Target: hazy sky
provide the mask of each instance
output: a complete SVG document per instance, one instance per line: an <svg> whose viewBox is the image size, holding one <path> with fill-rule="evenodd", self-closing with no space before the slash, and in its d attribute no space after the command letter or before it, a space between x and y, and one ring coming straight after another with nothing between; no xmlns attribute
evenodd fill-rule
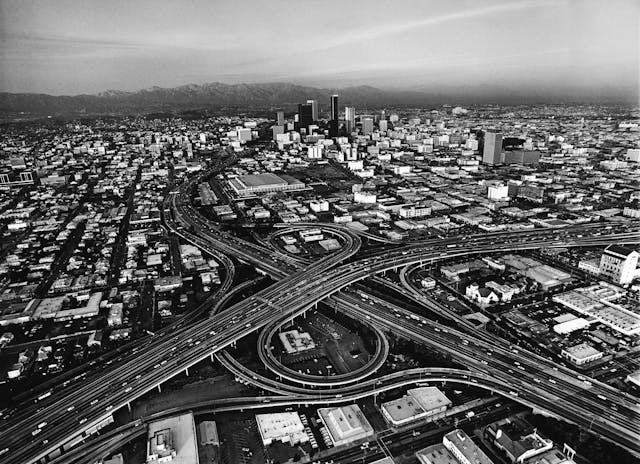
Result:
<svg viewBox="0 0 640 464"><path fill-rule="evenodd" d="M637 0L303 0L0 0L0 91L64 94L94 93L109 89L133 90L153 86L171 86L218 81L230 83L287 81L318 86L374 85L379 87L477 89L492 87L540 92L562 89L616 95L638 95L640 4Z"/></svg>

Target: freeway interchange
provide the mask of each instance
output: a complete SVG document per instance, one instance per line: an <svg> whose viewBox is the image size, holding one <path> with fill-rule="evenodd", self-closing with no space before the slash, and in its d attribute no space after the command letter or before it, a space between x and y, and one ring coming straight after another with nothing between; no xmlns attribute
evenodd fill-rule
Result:
<svg viewBox="0 0 640 464"><path fill-rule="evenodd" d="M504 234L491 234L428 240L371 253L359 259L361 238L343 228L327 225L343 242L343 248L336 253L310 264L219 230L193 209L188 201L189 186L210 174L205 173L184 184L168 198L164 213L165 224L174 233L210 253L234 258L250 264L278 282L206 320L186 320L161 333L143 340L126 353L54 387L41 399L28 402L1 420L0 427L0 463L31 463L42 459L91 428L99 425L114 412L191 366L217 353L222 361L253 384L282 395L292 402L321 402L324 391L302 388L306 394L280 382L274 384L247 372L224 353L224 348L262 328L282 324L328 298L345 313L367 321L383 330L392 330L414 341L443 351L470 371L440 373L444 379L469 381L504 394L526 405L576 423L635 453L640 454L640 408L638 400L600 382L579 380L575 372L525 350L511 346L505 341L486 332L474 334L444 326L389 303L372 296L364 301L345 288L381 273L414 264L432 262L459 256L555 247L603 246L612 243L636 243L640 242L637 224L630 230L611 229L605 234L592 225ZM371 395L376 389L360 390L361 381L353 392L334 393L331 402L346 401L356 394ZM386 379L372 379L373 385L398 385ZM278 404L259 401L258 408ZM225 279L224 293L230 289L231 280ZM209 299L207 304L213 308L217 302Z"/></svg>

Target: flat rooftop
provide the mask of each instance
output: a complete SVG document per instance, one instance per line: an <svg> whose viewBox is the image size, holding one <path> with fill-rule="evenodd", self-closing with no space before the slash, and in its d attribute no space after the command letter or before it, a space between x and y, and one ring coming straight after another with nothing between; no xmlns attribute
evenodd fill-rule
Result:
<svg viewBox="0 0 640 464"><path fill-rule="evenodd" d="M416 457L421 464L459 464L459 462L444 445L440 443L441 444L432 445L416 452Z"/></svg>
<svg viewBox="0 0 640 464"><path fill-rule="evenodd" d="M148 439L152 439L157 432L170 428L173 446L176 451L176 456L171 460L171 464L198 464L199 460L196 439L196 433L194 420L192 412L152 422L149 424L148 435Z"/></svg>
<svg viewBox="0 0 640 464"><path fill-rule="evenodd" d="M318 409L318 413L326 427L335 445L357 440L373 434L373 429L360 409L357 405L347 405L347 406L328 408L322 408Z"/></svg>
<svg viewBox="0 0 640 464"><path fill-rule="evenodd" d="M250 187L256 187L266 185L273 185L286 184L287 182L286 180L272 173L265 173L263 174L252 174L240 176L238 178L245 186Z"/></svg>
<svg viewBox="0 0 640 464"><path fill-rule="evenodd" d="M445 435L443 442L449 441L458 451L461 454L467 459L467 461L473 464L494 464L492 460L480 449L464 431L457 429Z"/></svg>
<svg viewBox="0 0 640 464"><path fill-rule="evenodd" d="M285 441L295 443L300 442L300 435L304 435L304 427L297 412L280 412L282 413L259 414L255 416L259 431L264 443L269 443L274 440Z"/></svg>
<svg viewBox="0 0 640 464"><path fill-rule="evenodd" d="M627 381L631 382L640 387L640 370L638 370L628 375L626 378Z"/></svg>
<svg viewBox="0 0 640 464"><path fill-rule="evenodd" d="M415 398L422 408L426 411L430 411L439 409L443 407L448 407L453 403L436 387L419 387L419 388L408 389L408 394Z"/></svg>
<svg viewBox="0 0 640 464"><path fill-rule="evenodd" d="M372 462L369 464L395 464L395 462L392 458L388 456Z"/></svg>
<svg viewBox="0 0 640 464"><path fill-rule="evenodd" d="M582 343L580 344L565 348L564 351L579 359L582 359L601 354L602 353L590 345L586 343Z"/></svg>
<svg viewBox="0 0 640 464"><path fill-rule="evenodd" d="M425 412L419 403L411 396L405 396L382 404L382 407L393 420L397 422L405 421L415 417Z"/></svg>

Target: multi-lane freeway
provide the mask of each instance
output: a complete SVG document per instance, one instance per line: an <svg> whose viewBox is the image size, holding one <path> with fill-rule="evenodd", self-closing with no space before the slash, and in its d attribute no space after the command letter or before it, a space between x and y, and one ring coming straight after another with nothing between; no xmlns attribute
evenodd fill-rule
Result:
<svg viewBox="0 0 640 464"><path fill-rule="evenodd" d="M102 372L92 372L61 387L36 402L2 419L0 434L0 463L23 463L34 462L59 449L61 445L102 422L118 409L172 377L252 332L272 323L293 317L352 284L375 274L412 264L474 254L532 249L548 246L600 246L612 243L638 243L638 229L630 231L611 230L605 236L589 227L554 230L530 231L525 234L494 236L469 236L464 239L431 240L359 259L355 259L360 247L360 238L343 230L341 238L344 245L339 252L306 266L298 260L242 240L207 223L184 201L185 187L179 193L171 195L172 212L167 224L174 232L200 247L235 257L280 280L273 285L210 319L174 327L172 332L147 339L128 354L124 354L109 363ZM640 417L638 404L616 389L577 381L573 372L565 369L556 370L544 358L496 344L488 355L482 341L469 338L466 344L459 339L468 335L450 331L445 336L442 328L425 323L423 328L400 315L391 327L410 338L418 333L423 343L440 333L442 346L455 358L462 361L477 373L485 371L494 381L509 384L513 389L508 394L527 404L568 418L635 452L639 452ZM383 326L393 320L388 310L365 308L358 304L351 309L360 317L367 315ZM342 293L336 299L345 299Z"/></svg>

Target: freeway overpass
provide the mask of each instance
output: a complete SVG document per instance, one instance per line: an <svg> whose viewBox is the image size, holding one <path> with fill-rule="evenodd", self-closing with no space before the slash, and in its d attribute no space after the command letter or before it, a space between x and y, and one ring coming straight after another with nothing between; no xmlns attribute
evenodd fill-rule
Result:
<svg viewBox="0 0 640 464"><path fill-rule="evenodd" d="M283 280L236 305L215 318L178 328L171 334L147 341L131 356L122 356L106 367L104 373L73 384L70 390L62 390L43 400L37 410L28 417L21 415L4 420L0 440L7 449L0 458L3 463L32 462L41 458L120 408L185 369L254 331L275 321L301 312L343 288L377 273L428 260L434 261L472 254L529 249L545 246L598 246L610 243L638 242L637 232L595 237L573 231L549 231L495 243L495 238L467 240L464 245L446 246L431 243L402 247L395 251L337 266L358 252L360 241L346 234L346 246L338 253L308 266L298 273L299 264L287 257L277 256L273 259L269 251L255 245L246 248L246 242L213 229L203 234L196 228L194 236L186 235L187 239L201 247L210 246L252 263ZM620 407L607 428L593 422L593 430L637 452L638 435L637 406L615 391L606 391L606 397ZM583 404L574 397L563 398L561 406L546 398L554 392L547 386L535 386L530 376L523 379L519 372L515 375L506 373L502 376L511 384L520 386L518 397L544 408L574 410L574 415L588 412L593 400ZM178 203L173 201L179 219L186 220L178 210ZM576 422L584 424L584 418L576 418ZM530 367L528 358L524 365Z"/></svg>

